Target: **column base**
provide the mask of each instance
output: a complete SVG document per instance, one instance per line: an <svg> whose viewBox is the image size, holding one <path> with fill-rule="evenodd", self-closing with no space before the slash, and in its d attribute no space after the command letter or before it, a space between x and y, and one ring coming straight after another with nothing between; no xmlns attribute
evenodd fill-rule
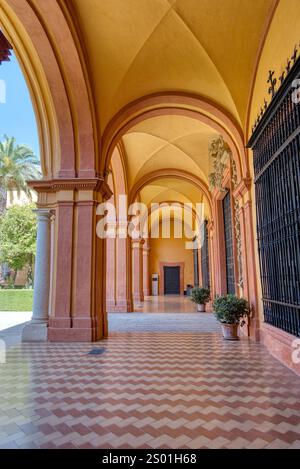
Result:
<svg viewBox="0 0 300 469"><path fill-rule="evenodd" d="M250 323L248 327L249 329L249 337L256 342L260 342L260 323L258 318L256 317L252 318L250 318Z"/></svg>
<svg viewBox="0 0 300 469"><path fill-rule="evenodd" d="M106 302L106 311L109 312L115 312L116 304L117 303L113 300L107 299Z"/></svg>
<svg viewBox="0 0 300 469"><path fill-rule="evenodd" d="M22 332L22 342L47 342L48 338L48 322L44 322L40 323L32 321L25 326Z"/></svg>
<svg viewBox="0 0 300 469"><path fill-rule="evenodd" d="M92 328L61 328L49 327L48 334L48 340L51 342L93 342L107 338L107 332L103 331L102 327Z"/></svg>
<svg viewBox="0 0 300 469"><path fill-rule="evenodd" d="M118 300L113 310L108 310L111 312L125 313L132 312L133 310L133 302L129 300Z"/></svg>

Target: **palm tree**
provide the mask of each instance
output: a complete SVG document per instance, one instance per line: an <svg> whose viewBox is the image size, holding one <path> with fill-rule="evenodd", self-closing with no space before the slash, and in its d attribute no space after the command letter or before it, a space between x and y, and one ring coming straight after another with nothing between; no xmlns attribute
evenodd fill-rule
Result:
<svg viewBox="0 0 300 469"><path fill-rule="evenodd" d="M7 196L13 197L13 191L17 191L18 197L19 197L22 190L28 197L30 201L32 198L30 189L27 184L27 181L37 179L41 176L39 161L34 154L31 148L25 145L16 145L15 137L10 138L4 135L4 141L0 143L0 216L4 213L7 203Z"/></svg>

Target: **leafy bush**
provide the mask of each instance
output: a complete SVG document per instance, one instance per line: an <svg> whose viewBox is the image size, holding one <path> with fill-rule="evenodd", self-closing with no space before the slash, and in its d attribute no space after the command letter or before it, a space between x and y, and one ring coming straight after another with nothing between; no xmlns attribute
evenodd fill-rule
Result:
<svg viewBox="0 0 300 469"><path fill-rule="evenodd" d="M196 287L191 290L191 301L197 304L205 304L209 302L210 298L210 291L208 288L200 287Z"/></svg>
<svg viewBox="0 0 300 469"><path fill-rule="evenodd" d="M239 322L242 327L246 322L240 320L245 317L250 315L250 308L249 304L245 298L239 298L232 294L223 296L217 296L213 303L213 309L215 313L215 316L219 322L227 324L239 324Z"/></svg>
<svg viewBox="0 0 300 469"><path fill-rule="evenodd" d="M29 272L32 272L33 263L36 247L36 239L37 227L36 214L32 212L36 204L28 204L20 206L16 205L6 210L4 214L0 218L0 263L6 263L14 271L14 275L8 283L14 285L15 279L18 271L23 269L27 264L29 267Z"/></svg>

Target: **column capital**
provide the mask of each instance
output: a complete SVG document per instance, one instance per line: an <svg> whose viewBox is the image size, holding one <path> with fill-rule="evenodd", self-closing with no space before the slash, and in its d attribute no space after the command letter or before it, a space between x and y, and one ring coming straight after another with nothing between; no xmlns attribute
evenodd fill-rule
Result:
<svg viewBox="0 0 300 469"><path fill-rule="evenodd" d="M145 239L140 238L138 239L132 239L132 248L137 249L143 249L143 246L145 242Z"/></svg>
<svg viewBox="0 0 300 469"><path fill-rule="evenodd" d="M55 215L55 211L51 209L39 208L33 210L33 213L36 213L38 221L51 221L51 220Z"/></svg>

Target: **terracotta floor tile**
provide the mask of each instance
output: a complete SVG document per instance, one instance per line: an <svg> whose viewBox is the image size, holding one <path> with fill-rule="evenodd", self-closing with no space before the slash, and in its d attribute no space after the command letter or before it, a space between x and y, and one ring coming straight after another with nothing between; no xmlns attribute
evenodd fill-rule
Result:
<svg viewBox="0 0 300 469"><path fill-rule="evenodd" d="M226 343L217 332L149 332L145 331L114 332L107 341L98 344L106 347L106 354L92 357L87 354L96 344L23 344L9 347L7 365L0 367L0 381L3 386L0 396L0 448L102 448L224 448L291 448L300 446L300 378L269 355L262 345L243 339L237 343Z"/></svg>

